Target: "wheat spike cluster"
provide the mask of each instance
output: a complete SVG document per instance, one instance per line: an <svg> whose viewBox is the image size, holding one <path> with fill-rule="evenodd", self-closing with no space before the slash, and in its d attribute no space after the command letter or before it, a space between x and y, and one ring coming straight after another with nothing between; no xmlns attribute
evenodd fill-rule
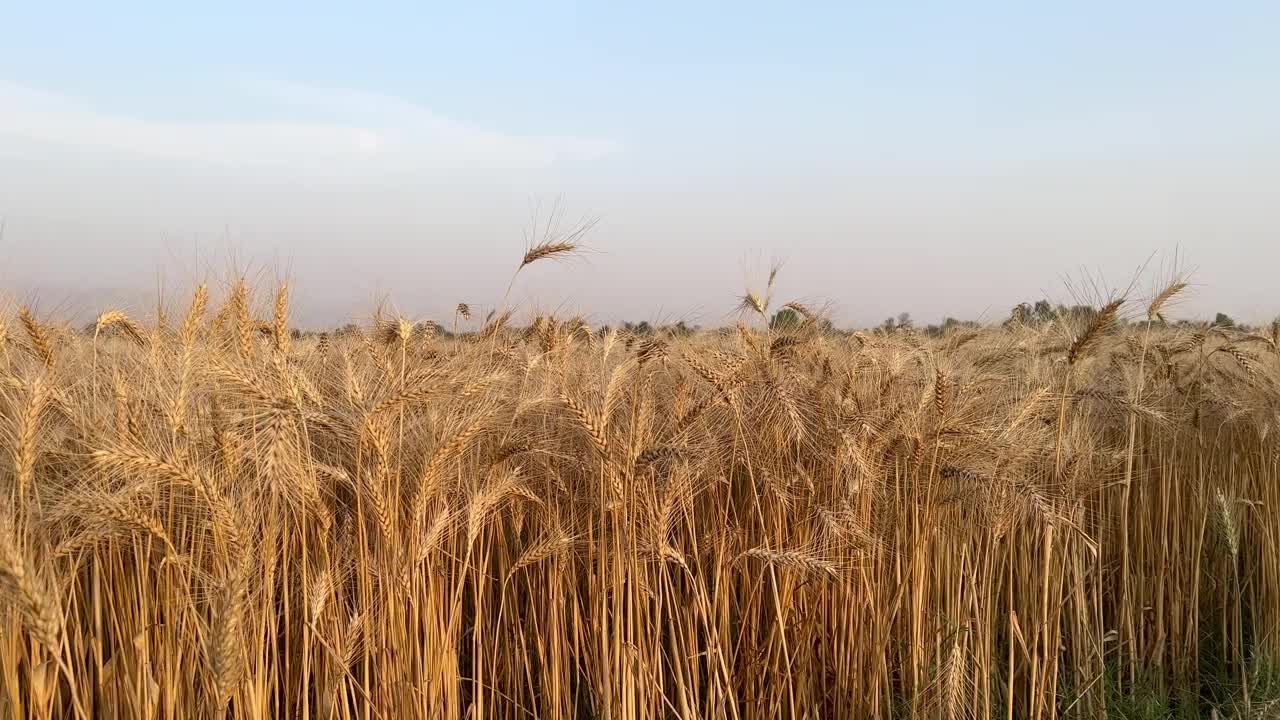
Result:
<svg viewBox="0 0 1280 720"><path fill-rule="evenodd" d="M769 328L766 294L750 294L737 329L642 337L500 307L487 319L461 303L446 328L378 317L366 330L313 336L292 331L289 290L240 282L195 291L180 322L148 321L111 308L86 333L24 306L0 315L0 714L3 718L300 718L319 720L414 718L1063 718L1108 716L1111 693L1153 687L1198 713L1250 717L1267 709L1251 679L1280 646L1280 354L1271 335L1165 323L1160 307L1183 288L1100 303L1093 314L925 334L908 331L840 333L800 302L796 323ZM518 268L573 252L575 239L554 238L520 258ZM1214 694L1225 680L1244 695Z"/></svg>

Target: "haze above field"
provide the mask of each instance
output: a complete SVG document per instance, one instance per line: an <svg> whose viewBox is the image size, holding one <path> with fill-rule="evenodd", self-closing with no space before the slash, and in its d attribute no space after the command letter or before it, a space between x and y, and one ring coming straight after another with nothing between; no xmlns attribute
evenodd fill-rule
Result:
<svg viewBox="0 0 1280 720"><path fill-rule="evenodd" d="M305 325L349 320L384 295L409 316L446 317L459 300L482 307L501 299L534 210L561 200L566 226L585 214L601 220L588 239L596 251L566 265L538 267L516 287L515 298L608 322L626 319L722 324L746 282L760 283L771 257L786 258L777 296L831 303L841 324L866 325L906 310L918 319L1004 317L1015 302L1043 297L1070 302L1061 280L1083 266L1122 286L1151 253L1179 248L1196 268L1197 291L1178 313L1262 322L1280 310L1273 293L1280 226L1280 96L1274 91L1280 6L1273 3L1076 3L1062 8L986 2L851 9L836 3L818 5L649 3L634 9L561 3L417 8L364 4L342 10L229 2L205 8L126 2L75 6L22 2L0 9L0 198L0 288L58 314L93 313L109 302L142 305L160 275L175 290L238 267L265 267L264 281L286 273L295 283L295 317Z"/></svg>

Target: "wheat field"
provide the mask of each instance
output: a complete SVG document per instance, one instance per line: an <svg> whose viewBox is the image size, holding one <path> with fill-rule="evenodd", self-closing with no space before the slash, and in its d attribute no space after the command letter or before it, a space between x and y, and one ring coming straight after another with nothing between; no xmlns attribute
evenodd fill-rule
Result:
<svg viewBox="0 0 1280 720"><path fill-rule="evenodd" d="M19 718L734 718L1012 718L1262 716L1277 709L1267 664L1280 648L1280 472L1277 440L1280 325L1264 333L1166 324L1160 309L1182 285L1041 323L1024 319L932 337L914 332L836 332L797 302L798 323L770 330L765 295L747 294L744 321L729 331L638 336L567 320L501 312L484 321L459 305L453 332L389 314L356 333L299 336L290 326L288 287L252 289L243 280L212 293L201 286L183 312L145 322L108 310L85 332L17 306L0 327L0 716ZM1141 696L1156 714L1131 716Z"/></svg>

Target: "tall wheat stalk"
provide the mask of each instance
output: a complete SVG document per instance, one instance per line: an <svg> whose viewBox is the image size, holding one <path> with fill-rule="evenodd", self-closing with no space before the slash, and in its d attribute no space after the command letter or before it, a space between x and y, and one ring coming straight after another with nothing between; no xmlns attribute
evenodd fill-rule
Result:
<svg viewBox="0 0 1280 720"><path fill-rule="evenodd" d="M523 329L516 308L500 306L473 337L453 337L388 313L367 332L312 337L291 327L291 287L279 287L263 321L254 320L248 283L236 282L224 309L207 317L208 290L197 288L181 326L143 325L103 312L94 336L69 336L54 319L29 320L0 376L0 716L28 717L300 717L309 719L450 718L1027 718L1103 717L1114 698L1107 668L1119 668L1121 694L1142 690L1175 704L1184 692L1204 707L1263 709L1271 699L1249 671L1279 651L1280 441L1272 410L1280 404L1280 367L1255 350L1265 339L1242 331L1176 327L1160 320L1180 288L1156 294L1141 323L1124 323L1119 300L1106 304L1063 342L1064 319L929 335L907 332L842 334L804 305L798 325L768 327L773 281L747 311L760 319L726 331L646 336L585 332L579 319L546 317ZM570 250L544 250L521 268ZM1230 680L1231 698L1205 669Z"/></svg>

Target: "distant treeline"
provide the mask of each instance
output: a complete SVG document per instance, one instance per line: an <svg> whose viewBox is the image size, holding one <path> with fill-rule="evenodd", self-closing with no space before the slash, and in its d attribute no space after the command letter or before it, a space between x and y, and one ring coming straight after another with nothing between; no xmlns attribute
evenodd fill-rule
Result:
<svg viewBox="0 0 1280 720"><path fill-rule="evenodd" d="M939 323L917 327L908 311L888 318L875 327L843 329L835 327L829 319L815 316L806 317L790 307L785 307L771 315L768 324L771 329L782 330L812 325L824 334L847 334L858 331L901 332L918 332L931 337L940 337L954 330L980 328L986 323L947 316ZM1047 299L1033 302L1023 302L1014 306L1002 324L1006 326L1017 324L1038 326L1065 319L1074 323L1087 323L1099 312L1094 306L1080 304L1074 305L1052 304ZM666 324L653 324L648 321L623 322L616 327L619 331L629 335L643 337L651 336L682 337L704 332L734 333L734 325L709 329L682 321ZM1172 327L1219 327L1251 332L1259 328L1234 321L1228 314L1218 312L1212 321L1182 319L1171 321L1162 316L1156 318L1156 324ZM362 327L354 322L330 329L292 329L291 333L294 339L327 335L335 337L352 336L362 332ZM442 337L465 337L476 334L479 330L458 331L449 329L434 320L418 322L414 331ZM614 327L605 323L594 330L601 335L609 333ZM84 335L94 334L95 324L89 323L80 330ZM271 328L264 324L259 331L270 334Z"/></svg>

